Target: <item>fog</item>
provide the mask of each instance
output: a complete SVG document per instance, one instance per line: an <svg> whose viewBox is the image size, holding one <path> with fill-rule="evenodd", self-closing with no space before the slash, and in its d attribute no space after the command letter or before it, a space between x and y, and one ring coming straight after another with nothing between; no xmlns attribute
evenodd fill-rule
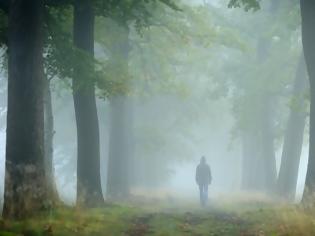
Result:
<svg viewBox="0 0 315 236"><path fill-rule="evenodd" d="M100 140L100 167L102 192L105 199L109 199L107 192L110 183L121 183L107 177L119 174L126 181L131 195L153 197L161 194L175 199L182 198L199 202L199 189L195 179L197 167L203 155L211 168L212 182L209 188L209 196L212 201L219 202L221 198L250 197L260 193L264 198L285 199L284 193L272 194L281 183L277 183L280 168L286 147L284 143L290 129L290 117L295 114L302 114L303 126L300 149L295 158L299 160L297 182L293 202L300 202L303 193L308 161L309 102L308 85L295 92L295 80L307 78L305 64L299 72L299 63L302 52L300 25L296 18L300 15L298 7L283 2L280 8L265 0L259 11L245 13L243 9L227 8L227 3L223 1L178 1L181 11L166 9L159 5L148 26L141 28L146 22L131 22L126 24L128 29L107 17L96 17L95 42L96 70L103 77L96 84L96 95ZM77 200L77 133L76 116L69 77L57 73L52 76L50 87L52 95L52 108L54 121L53 170L58 193L62 201L69 205L75 205ZM5 68L1 78L1 98L4 102L0 108L0 190L3 197L6 139L6 115L7 77ZM114 165L108 160L116 156L120 158ZM114 174L109 174L109 170L113 170Z"/></svg>

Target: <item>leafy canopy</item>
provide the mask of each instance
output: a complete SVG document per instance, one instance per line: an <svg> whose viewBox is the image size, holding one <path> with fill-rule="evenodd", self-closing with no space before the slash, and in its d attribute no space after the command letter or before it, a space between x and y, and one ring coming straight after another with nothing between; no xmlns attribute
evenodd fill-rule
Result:
<svg viewBox="0 0 315 236"><path fill-rule="evenodd" d="M242 7L246 10L245 11L253 10L255 11L260 9L260 1L258 0L230 0L229 4L228 5L229 8L236 7Z"/></svg>

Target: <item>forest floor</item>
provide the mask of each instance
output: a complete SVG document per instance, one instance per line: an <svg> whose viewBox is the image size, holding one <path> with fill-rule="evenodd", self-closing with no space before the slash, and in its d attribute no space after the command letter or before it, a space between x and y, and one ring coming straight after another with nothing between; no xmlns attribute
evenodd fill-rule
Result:
<svg viewBox="0 0 315 236"><path fill-rule="evenodd" d="M18 236L56 235L131 236L186 236L190 235L195 236L238 236L262 236L266 235L277 236L292 235L297 236L310 235L315 235L315 211L306 211L297 205L295 206L287 206L259 200L255 201L236 201L230 202L222 200L220 203L210 202L208 207L203 209L199 207L196 201L181 200L172 198L166 199L157 199L137 198L126 202L109 204L102 208L85 210L77 208L70 208L64 207L55 209L24 221L12 222L0 220L0 236L7 236L20 235Z"/></svg>

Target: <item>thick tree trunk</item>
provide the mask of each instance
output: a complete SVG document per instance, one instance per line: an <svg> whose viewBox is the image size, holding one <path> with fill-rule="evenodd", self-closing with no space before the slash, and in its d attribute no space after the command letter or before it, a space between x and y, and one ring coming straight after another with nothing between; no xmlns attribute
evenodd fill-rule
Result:
<svg viewBox="0 0 315 236"><path fill-rule="evenodd" d="M110 98L111 114L109 156L108 166L107 193L108 197L112 198L116 198L118 197L123 198L129 195L130 173L130 163L132 156L132 150L131 146L132 138L132 124L131 103L130 98L124 94L129 90L131 85L129 80L128 71L129 45L129 29L127 24L122 30L121 38L117 39L113 47L114 58L116 66L121 68L122 77L118 77L122 80L118 82L123 84L127 91L119 91Z"/></svg>
<svg viewBox="0 0 315 236"><path fill-rule="evenodd" d="M77 144L78 148L77 171L77 202L89 206L100 204L104 201L101 188L100 165L99 127L95 95L95 88L94 81L86 81L89 79L81 77L92 75L87 75L87 72L93 72L92 63L87 63L86 65L80 66L75 66L74 70L73 89L73 94L77 127ZM76 0L74 7L74 43L76 47L91 56L91 61L94 56L94 14L92 4L92 2L88 0Z"/></svg>
<svg viewBox="0 0 315 236"><path fill-rule="evenodd" d="M300 159L303 143L304 130L306 121L306 114L303 108L305 105L305 99L304 95L307 88L307 81L306 70L305 66L304 55L302 55L297 69L293 90L294 106L290 110L289 118L285 135L282 153L281 163L278 180L277 186L277 190L280 196L290 201L295 201L296 189L298 178Z"/></svg>
<svg viewBox="0 0 315 236"><path fill-rule="evenodd" d="M44 119L43 96L43 66L42 49L43 45L42 30L42 22L43 1L39 0L28 1L26 0L16 0L11 2L9 17L9 35L8 98L7 127L6 162L4 207L3 214L4 218L23 218L35 213L44 207L47 200L47 190L44 169Z"/></svg>
<svg viewBox="0 0 315 236"><path fill-rule="evenodd" d="M47 186L49 194L54 202L58 201L59 200L55 179L53 159L53 141L55 132L54 129L54 120L53 113L52 100L50 86L50 80L46 78L45 74L44 76L45 80L44 99L44 128L45 132L44 136L45 144L45 171L47 183Z"/></svg>
<svg viewBox="0 0 315 236"><path fill-rule="evenodd" d="M315 5L313 0L300 0L302 21L302 38L305 60L309 77L310 83L310 94L311 98L310 111L310 133L309 152L309 156L304 194L303 195L303 201L307 200L309 194L313 194L315 191L315 68L314 64L315 60L315 33L314 29L315 21Z"/></svg>

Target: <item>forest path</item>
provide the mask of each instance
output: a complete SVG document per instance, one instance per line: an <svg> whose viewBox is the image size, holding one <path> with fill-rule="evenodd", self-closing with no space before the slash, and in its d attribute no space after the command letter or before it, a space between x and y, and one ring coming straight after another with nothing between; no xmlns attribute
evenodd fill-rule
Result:
<svg viewBox="0 0 315 236"><path fill-rule="evenodd" d="M131 236L160 235L191 235L195 236L210 235L256 235L256 233L252 233L247 230L251 227L249 221L244 220L236 215L223 212L212 212L202 214L198 213L187 212L183 214L161 213L154 213L141 216L135 218L130 229L126 233L126 235Z"/></svg>
<svg viewBox="0 0 315 236"><path fill-rule="evenodd" d="M229 202L211 203L207 208L201 208L196 201L182 200L174 200L142 199L138 201L131 200L131 201L109 204L101 208L89 209L72 208L64 207L52 210L48 214L44 212L33 218L28 219L24 221L4 221L0 219L0 236L14 236L18 235L22 236L59 235L57 236L69 235L84 236L88 235L99 236L209 236L282 236L292 235L293 236L315 235L315 210L306 213L304 210L296 206L282 206L261 202Z"/></svg>
<svg viewBox="0 0 315 236"><path fill-rule="evenodd" d="M269 235L273 236L298 235L315 235L315 223L313 213L307 213L298 206L290 206L261 201L219 202L218 199L210 203L208 207L204 208L199 207L196 202L186 201L178 201L162 206L157 202L149 212L143 212L136 216L131 221L131 225L125 233L125 235L130 236L184 236L188 235L197 236L209 235L216 236L265 236ZM144 204L142 207L144 209L149 206Z"/></svg>
<svg viewBox="0 0 315 236"><path fill-rule="evenodd" d="M206 235L221 236L243 235L241 236L258 235L265 235L263 229L258 227L245 213L241 214L237 212L223 209L218 207L211 206L203 209L195 207L193 208L186 207L180 208L166 208L157 212L143 213L133 218L131 222L131 227L126 231L126 235L131 236L136 236L157 235L162 236L170 235L175 236L186 235L199 236ZM265 211L261 208L254 214L259 214Z"/></svg>

